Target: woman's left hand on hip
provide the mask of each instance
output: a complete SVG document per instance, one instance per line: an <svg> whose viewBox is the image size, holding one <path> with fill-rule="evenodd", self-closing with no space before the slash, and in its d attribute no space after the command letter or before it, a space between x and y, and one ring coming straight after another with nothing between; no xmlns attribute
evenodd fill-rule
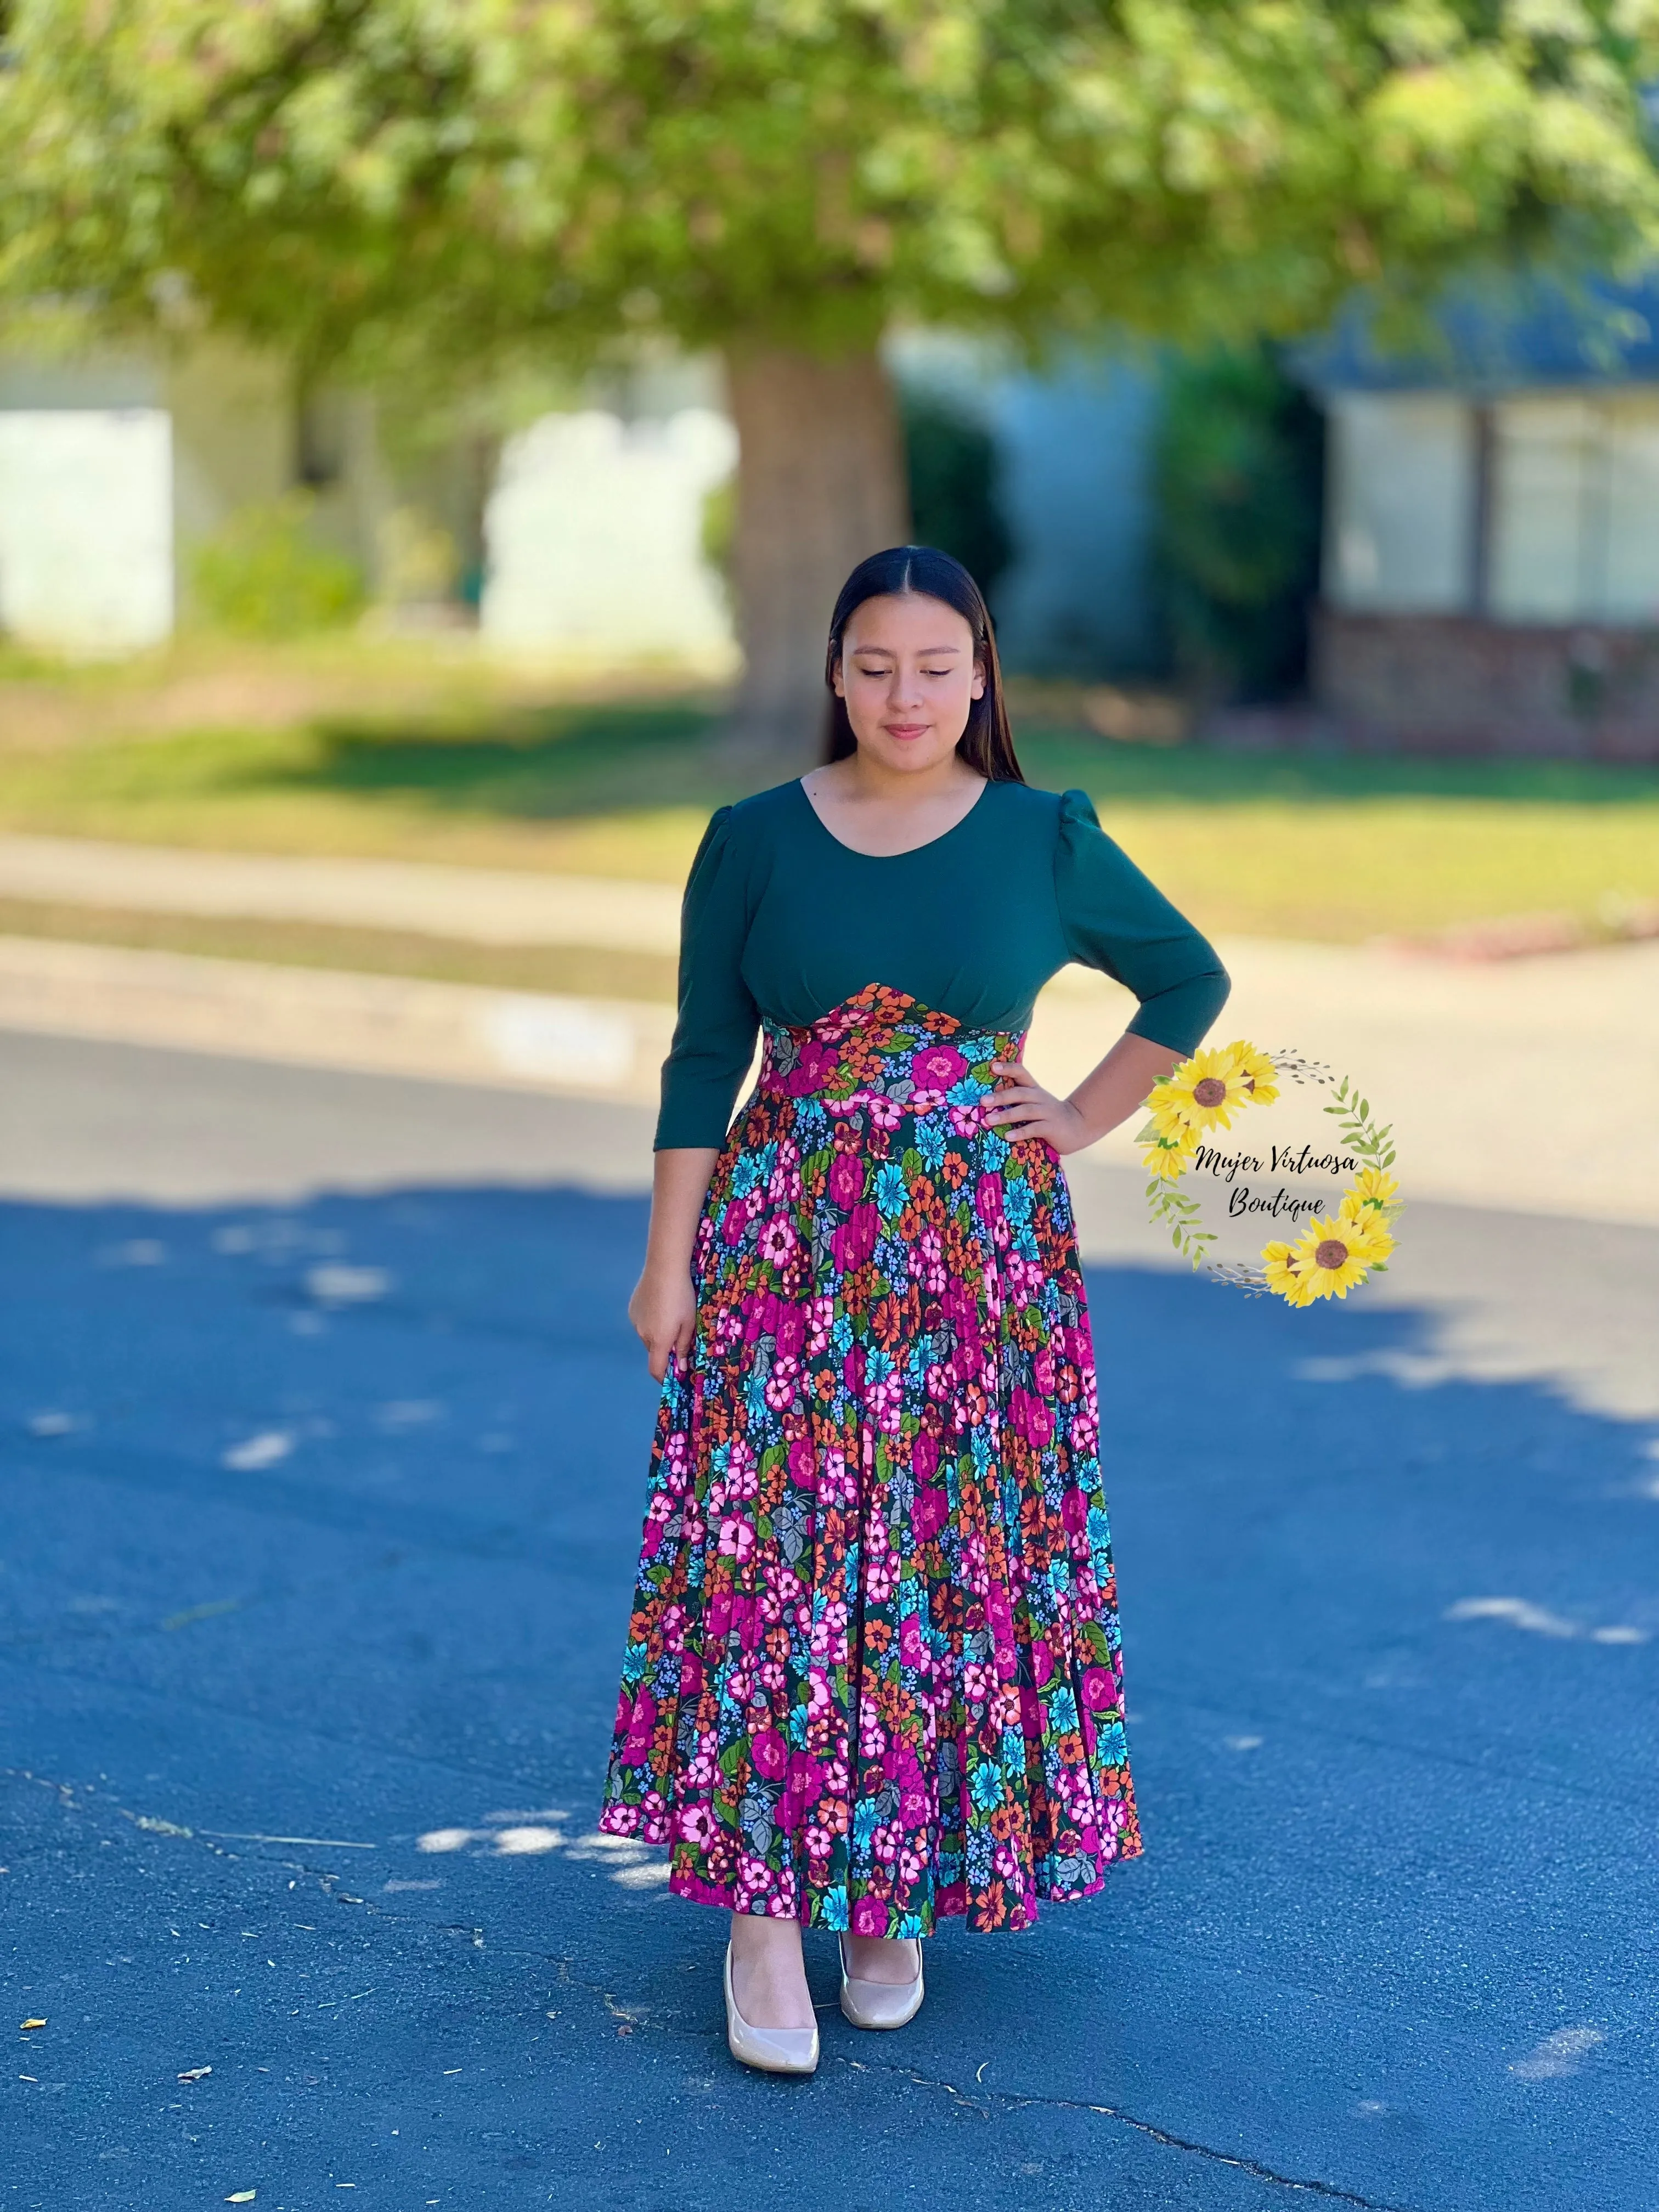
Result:
<svg viewBox="0 0 1659 2212"><path fill-rule="evenodd" d="M993 1073L1004 1079L984 1108L983 1121L1009 1141L1044 1141L1058 1154L1072 1153L1094 1141L1097 1135L1076 1105L1054 1095L1036 1082L1022 1062L993 1062Z"/></svg>

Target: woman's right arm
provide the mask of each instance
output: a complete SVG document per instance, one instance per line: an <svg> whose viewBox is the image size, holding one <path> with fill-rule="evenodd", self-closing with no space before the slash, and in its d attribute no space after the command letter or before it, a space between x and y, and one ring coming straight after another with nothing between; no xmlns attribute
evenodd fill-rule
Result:
<svg viewBox="0 0 1659 2212"><path fill-rule="evenodd" d="M665 1375L671 1354L689 1358L695 1334L697 1310L690 1268L696 1231L718 1152L714 1146L688 1146L656 1152L651 1216L645 1265L629 1305L629 1317L647 1350L650 1373L659 1382Z"/></svg>
<svg viewBox="0 0 1659 2212"><path fill-rule="evenodd" d="M629 1306L629 1318L646 1346L653 1378L663 1380L672 1354L690 1355L697 1313L690 1273L697 1224L740 1083L751 1059L760 1015L740 971L749 923L745 870L731 844L732 808L721 808L713 817L692 866L683 909L678 1020L663 1075L662 1104L657 1126L653 1203L645 1267Z"/></svg>

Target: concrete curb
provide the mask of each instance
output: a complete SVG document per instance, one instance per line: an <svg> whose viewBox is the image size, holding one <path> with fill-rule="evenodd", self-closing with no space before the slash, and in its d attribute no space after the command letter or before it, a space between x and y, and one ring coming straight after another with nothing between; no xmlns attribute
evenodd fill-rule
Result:
<svg viewBox="0 0 1659 2212"><path fill-rule="evenodd" d="M254 1058L653 1103L673 1028L673 1009L648 1003L513 993L434 981L0 936L0 1027L163 1046Z"/></svg>

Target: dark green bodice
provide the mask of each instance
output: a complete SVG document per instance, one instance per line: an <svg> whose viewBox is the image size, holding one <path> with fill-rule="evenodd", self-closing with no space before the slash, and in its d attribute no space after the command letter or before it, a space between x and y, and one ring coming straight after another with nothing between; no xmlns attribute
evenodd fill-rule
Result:
<svg viewBox="0 0 1659 2212"><path fill-rule="evenodd" d="M975 1030L1024 1030L1040 988L1069 961L1098 968L1126 985L1141 1002L1130 1030L1187 1054L1196 1048L1226 1000L1229 981L1213 949L1102 830L1086 793L1055 794L1012 782L991 782L961 823L928 844L894 856L864 855L842 844L824 825L799 781L790 781L715 813L692 866L684 907L678 1023L664 1074L658 1148L720 1145L763 1017L789 1027L806 1027L872 981L890 986Z"/></svg>

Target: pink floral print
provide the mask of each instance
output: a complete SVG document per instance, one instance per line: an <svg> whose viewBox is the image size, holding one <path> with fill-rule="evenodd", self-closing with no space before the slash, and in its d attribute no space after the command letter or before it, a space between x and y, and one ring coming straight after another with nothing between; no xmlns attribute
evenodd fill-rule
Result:
<svg viewBox="0 0 1659 2212"><path fill-rule="evenodd" d="M1018 1038L963 1033L955 1021L874 984L805 1031L768 1026L763 1076L718 1160L695 1250L699 1327L690 1361L672 1367L659 1410L640 1570L600 1827L671 1846L671 1890L711 1905L879 1936L926 1935L946 1914L980 1931L1030 1926L1042 1901L1091 1894L1109 1865L1141 1850L1125 1741L1115 1591L1097 1456L1097 1416L1088 1320L1065 1181L1048 1146L1006 1140L981 1119L994 1060L1018 1057Z"/></svg>

